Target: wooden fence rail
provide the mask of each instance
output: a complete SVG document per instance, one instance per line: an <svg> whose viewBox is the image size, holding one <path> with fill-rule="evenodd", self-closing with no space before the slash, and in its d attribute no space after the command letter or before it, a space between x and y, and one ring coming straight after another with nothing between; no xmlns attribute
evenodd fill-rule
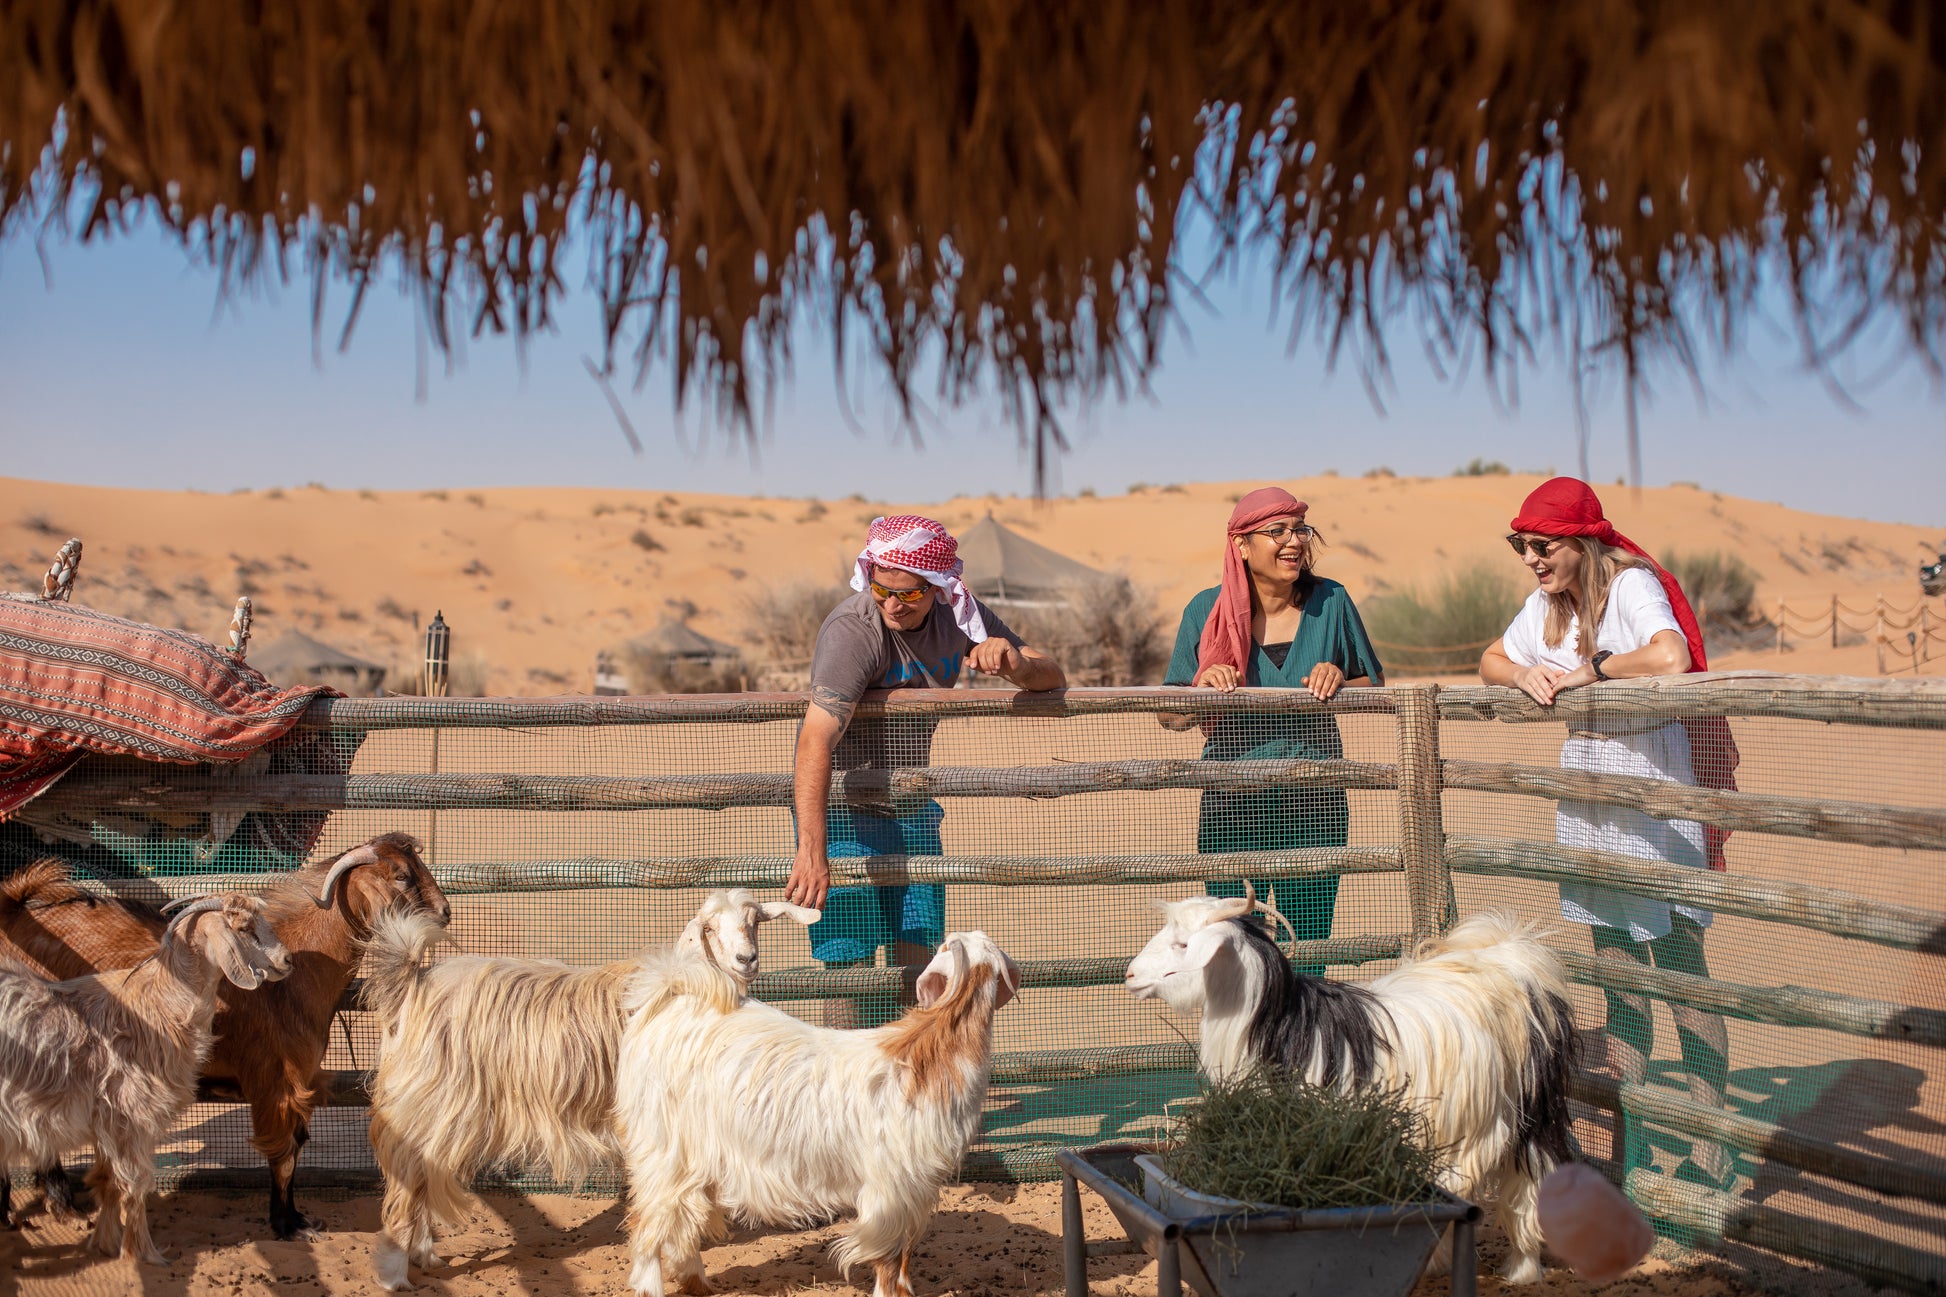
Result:
<svg viewBox="0 0 1946 1297"><path fill-rule="evenodd" d="M1391 850L1327 847L1264 851L1032 857L1008 856L885 856L831 860L832 885L918 883L993 886L1059 886L1193 882L1230 879L1293 878L1403 872L1399 854ZM739 887L781 887L790 873L792 858L779 855L435 863L431 869L444 892L456 896L592 890ZM260 891L282 875L264 872L164 875L100 880L99 888L129 899L154 903L220 890Z"/></svg>
<svg viewBox="0 0 1946 1297"><path fill-rule="evenodd" d="M1395 717L1397 762L1156 759L861 771L840 777L836 799L878 810L925 798L1056 798L1107 792L1247 790L1297 786L1397 792L1398 845L1201 854L1161 852L1090 856L947 855L832 862L835 883L913 882L1009 886L1147 884L1386 873L1404 875L1410 933L1300 943L1298 962L1344 966L1385 961L1452 922L1452 874L1581 882L1935 957L1946 955L1946 911L1802 883L1704 871L1548 842L1447 835L1443 807L1447 790L1589 802L1730 829L1891 850L1946 851L1946 809L1697 788L1653 779L1445 757L1441 721L1549 724L1583 730L1714 715L1946 732L1946 681L1817 679L1737 671L1607 684L1569 691L1545 709L1517 690L1478 686L1351 689L1327 705L1293 690L1076 689L1046 694L910 690L866 699L860 716L1042 721L1083 718L1359 713ZM45 805L66 812L230 812L256 809L599 812L789 806L792 778L784 771L603 776L469 772L272 776L92 761L46 795ZM335 699L316 703L299 723L308 730L522 730L672 724L795 724L807 705L802 694L648 698L500 699ZM1946 1050L1946 1011L1792 985L1748 986L1569 951L1563 957L1572 980L1754 1022ZM1651 1087L1580 1074L1573 1092L1586 1103L1874 1192L1946 1204L1946 1169L1872 1155ZM1907 1286L1946 1282L1946 1258L1635 1170L1625 1183L1652 1214L1712 1236L1739 1239ZM453 895L781 884L792 863L780 853L702 857L434 862L441 884ZM1177 1042L1011 1051L994 1058L994 1085L1041 1085L1193 1068L1192 1048ZM804 967L766 973L753 989L762 999L797 1002L909 991L911 969ZM1122 981L1127 952L1022 962L1028 989L1109 987ZM965 1161L967 1175L1047 1172L1051 1142L979 1149ZM264 880L262 875L194 875L111 881L113 889L150 898ZM340 1071L324 1078L333 1102L362 1103L364 1074Z"/></svg>

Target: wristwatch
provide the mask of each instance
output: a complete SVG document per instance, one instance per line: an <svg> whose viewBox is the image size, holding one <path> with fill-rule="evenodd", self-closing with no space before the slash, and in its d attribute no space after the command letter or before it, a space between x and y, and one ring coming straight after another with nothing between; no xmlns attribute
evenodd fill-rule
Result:
<svg viewBox="0 0 1946 1297"><path fill-rule="evenodd" d="M1590 658L1589 663L1597 680L1608 682L1611 678L1603 671L1603 663L1614 654L1612 650L1600 650Z"/></svg>

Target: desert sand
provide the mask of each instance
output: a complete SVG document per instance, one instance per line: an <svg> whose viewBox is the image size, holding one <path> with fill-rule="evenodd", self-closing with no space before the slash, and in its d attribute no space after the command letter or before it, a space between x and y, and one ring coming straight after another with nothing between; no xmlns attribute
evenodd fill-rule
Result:
<svg viewBox="0 0 1946 1297"><path fill-rule="evenodd" d="M44 1221L0 1244L0 1265L18 1265L19 1297L94 1297L137 1292L149 1297L323 1297L379 1291L369 1278L370 1237L376 1225L376 1202L367 1198L325 1203L318 1208L333 1231L319 1244L280 1243L253 1237L254 1202L206 1194L180 1194L161 1201L154 1215L155 1236L171 1257L166 1270L120 1261L77 1260L77 1228ZM556 1195L515 1196L488 1194L462 1228L443 1238L445 1267L419 1280L419 1291L450 1297L624 1297L628 1264L619 1208L614 1200ZM1055 1297L1062 1292L1059 1185L953 1185L914 1255L911 1278L923 1297ZM1664 1248L1624 1279L1599 1289L1556 1267L1542 1285L1512 1288L1483 1273L1480 1293L1575 1297L1595 1292L1683 1297L1753 1297L1767 1290L1830 1297L1863 1297L1869 1290L1857 1281L1811 1269L1784 1268L1766 1276L1769 1289L1757 1286L1720 1260ZM865 1288L844 1281L825 1253L834 1228L800 1231L738 1231L703 1256L719 1293L771 1297L851 1297L870 1288L865 1271ZM1138 1297L1155 1292L1156 1263L1144 1255L1095 1257L1088 1265L1093 1297ZM1106 1207L1084 1190L1084 1217L1091 1242L1120 1238ZM1413 1297L1443 1297L1448 1290L1444 1277L1420 1282ZM1487 1242L1481 1259L1496 1266L1502 1258L1496 1243Z"/></svg>
<svg viewBox="0 0 1946 1297"><path fill-rule="evenodd" d="M893 510L920 510L961 528L989 513L1039 542L1096 567L1126 571L1173 620L1190 595L1216 580L1223 523L1234 499L1257 482L1164 485L1106 498L957 497L939 502L757 498L595 489L533 488L404 492L275 488L222 495L100 488L0 479L0 585L35 589L52 552L71 534L87 543L77 599L108 611L222 638L237 594L254 596L259 646L293 626L350 652L388 665L417 659L420 627L439 609L453 628L455 655L483 655L492 694L587 692L596 655L693 606L696 629L732 642L743 640L751 596L766 585L842 579L872 517ZM1685 485L1642 490L1603 485L1608 516L1651 552L1719 550L1743 559L1760 576L1760 605L1827 610L1832 596L1864 609L1879 596L1905 610L1920 600L1914 568L1937 552L1941 531L1818 515ZM1314 477L1288 481L1330 541L1319 568L1360 598L1437 579L1444 570L1484 559L1518 569L1499 537L1537 476L1518 475L1450 478ZM1782 656L1758 650L1720 655L1716 664L1867 676L1877 670L1875 649L1854 635L1843 648L1807 639ZM1946 650L1921 671L1946 672ZM1946 626L1945 606L1934 600L1934 624Z"/></svg>
<svg viewBox="0 0 1946 1297"><path fill-rule="evenodd" d="M122 491L0 480L0 582L26 588L67 534L88 542L76 598L116 612L220 636L239 588L257 600L259 644L293 626L381 663L417 655L413 617L444 611L459 653L484 654L496 693L585 692L595 654L690 604L699 630L737 640L752 592L774 582L835 579L875 513L919 507L959 527L989 512L1039 541L1097 566L1125 570L1171 612L1214 577L1221 522L1244 483L1157 488L1099 500L958 499L932 504L747 499L578 490L370 493L301 488L231 495ZM12 1240L25 1293L362 1293L375 1201L306 1192L299 1199L333 1226L317 1247L270 1242L257 1199L182 1192L158 1201L158 1238L179 1259L164 1273L81 1259L71 1229L49 1223ZM1685 487L1605 491L1611 517L1652 551L1724 549L1759 572L1761 604L1911 607L1919 598L1912 570L1940 536L1920 528L1822 517ZM1731 1022L1732 1097L1738 1110L1840 1143L1933 1164L1946 1160L1946 1075L1920 1046ZM1434 579L1450 564L1513 560L1499 538L1533 476L1414 480L1316 478L1292 483L1332 542L1321 568L1361 597ZM784 850L790 822L781 807L714 812L345 812L332 816L320 853L399 827L428 838L436 862L756 855ZM435 1277L431 1292L562 1297L625 1291L612 1198L492 1195L445 1247L459 1265ZM604 731L446 731L439 770L629 773L787 769L793 723L616 728ZM942 829L948 854L1104 854L1194 850L1195 793L1168 792L955 801ZM1744 789L1936 807L1946 735L1739 720ZM1059 1291L1058 1196L1053 1185L951 1188L916 1269L920 1294ZM692 891L597 891L461 897L454 929L462 948L598 962L671 937L696 904ZM984 927L1019 959L1131 954L1153 930L1152 898L1196 890L1186 882L1165 887L951 888L948 927ZM1946 1010L1939 960L1722 915L1709 939L1713 975L1753 985L1789 983ZM987 1148L1155 1135L1184 1077L1148 1074L995 1089L980 1142ZM1026 764L1194 754L1199 740L1137 716L1065 721L955 721L941 728L933 758L940 765ZM1940 857L1740 833L1730 843L1731 869L1941 909ZM1105 986L1027 994L998 1021L1000 1051L1172 1042L1192 1026ZM1744 1193L1754 1200L1933 1250L1943 1217L1748 1159ZM830 1230L743 1232L706 1258L727 1293L850 1292L820 1252ZM1850 636L1718 655L1717 666L1872 675L1874 646ZM1552 806L1534 799L1451 793L1449 832L1551 839ZM1554 765L1559 729L1447 723L1448 755ZM252 1165L236 1109L197 1107L165 1154L175 1165ZM1337 901L1334 936L1399 932L1406 903L1400 877L1347 878ZM1754 1291L1712 1261L1675 1256L1613 1290L1709 1297ZM360 1110L321 1112L303 1163L320 1171L369 1169ZM1500 904L1541 919L1556 914L1551 885L1463 877L1462 909ZM358 774L432 769L424 732L372 734L355 758ZM1351 794L1353 845L1396 842L1391 794ZM1343 724L1349 757L1391 761L1395 738L1386 718L1348 717ZM1108 1256L1091 1269L1096 1293L1153 1292L1153 1266ZM370 1067L375 1033L353 1014L327 1066ZM767 968L809 963L803 931L780 923L764 935ZM1857 1289L1836 1273L1782 1268L1788 1286L1825 1294ZM1674 1032L1662 1018L1654 1066L1674 1085ZM1600 1022L1601 998L1578 987L1575 1008L1584 1023ZM1366 978L1391 964L1333 969L1333 976ZM1658 1149L1666 1173L1687 1150L1679 1142ZM1605 1155L1602 1130L1582 1123L1589 1151ZM1582 1291L1557 1273L1546 1292ZM1585 929L1558 935L1585 951Z"/></svg>

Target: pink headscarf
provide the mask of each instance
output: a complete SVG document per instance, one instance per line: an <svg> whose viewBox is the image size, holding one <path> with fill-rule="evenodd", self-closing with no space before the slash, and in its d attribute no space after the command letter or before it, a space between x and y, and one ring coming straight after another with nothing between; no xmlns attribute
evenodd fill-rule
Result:
<svg viewBox="0 0 1946 1297"><path fill-rule="evenodd" d="M989 638L975 598L961 579L965 564L957 555L957 541L939 522L917 515L892 515L873 519L865 548L860 552L849 586L860 593L867 588L874 565L907 571L940 588L954 621L974 644Z"/></svg>
<svg viewBox="0 0 1946 1297"><path fill-rule="evenodd" d="M1221 588L1204 627L1198 650L1198 673L1217 663L1229 664L1241 672L1246 671L1251 648L1252 611L1250 575L1240 552L1233 543L1225 544ZM1233 540L1272 519L1295 515L1301 520L1309 506L1281 487L1264 487L1251 492L1238 501L1229 520L1227 536Z"/></svg>

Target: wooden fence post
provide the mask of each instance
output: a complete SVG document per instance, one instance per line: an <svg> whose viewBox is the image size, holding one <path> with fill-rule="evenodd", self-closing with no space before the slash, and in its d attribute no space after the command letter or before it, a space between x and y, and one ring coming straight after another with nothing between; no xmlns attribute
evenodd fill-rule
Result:
<svg viewBox="0 0 1946 1297"><path fill-rule="evenodd" d="M1835 593L1831 599L1831 647L1836 650L1839 640L1839 598Z"/></svg>
<svg viewBox="0 0 1946 1297"><path fill-rule="evenodd" d="M1457 917L1446 853L1441 794L1443 785L1436 684L1405 688L1398 698L1398 751L1397 758L1400 854L1407 878L1414 941L1444 932Z"/></svg>

